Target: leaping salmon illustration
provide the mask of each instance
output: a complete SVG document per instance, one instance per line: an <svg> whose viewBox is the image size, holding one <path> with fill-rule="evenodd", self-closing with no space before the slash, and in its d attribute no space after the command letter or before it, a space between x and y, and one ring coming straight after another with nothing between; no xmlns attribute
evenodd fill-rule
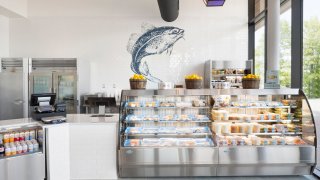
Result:
<svg viewBox="0 0 320 180"><path fill-rule="evenodd" d="M150 81L158 83L163 81L151 75L147 62L142 60L144 57L157 54L160 54L166 51L171 54L174 45L179 39L183 38L184 34L184 30L171 26L157 27L147 24L142 24L143 34L139 36L138 34L132 34L129 40L127 48L128 51L132 56L131 68L134 73L143 75Z"/></svg>

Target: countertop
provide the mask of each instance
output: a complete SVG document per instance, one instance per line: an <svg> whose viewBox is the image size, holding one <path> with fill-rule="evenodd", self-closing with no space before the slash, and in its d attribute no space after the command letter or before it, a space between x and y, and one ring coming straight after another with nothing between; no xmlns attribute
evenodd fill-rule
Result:
<svg viewBox="0 0 320 180"><path fill-rule="evenodd" d="M93 114L67 114L67 122L61 124L79 124L102 123L117 123L119 120L119 114L105 114L110 116L112 117L92 117ZM42 122L34 120L31 118L20 118L22 119L2 120L0 122L0 127L4 128L6 127L19 126L38 125L42 126L51 125L49 124L43 124Z"/></svg>

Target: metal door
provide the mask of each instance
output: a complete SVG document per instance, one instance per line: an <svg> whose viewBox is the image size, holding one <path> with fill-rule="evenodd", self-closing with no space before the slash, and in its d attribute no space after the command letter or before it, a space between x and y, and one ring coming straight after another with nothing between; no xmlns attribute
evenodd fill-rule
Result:
<svg viewBox="0 0 320 180"><path fill-rule="evenodd" d="M77 97L77 74L74 72L54 72L53 75L53 92L57 94L57 102L64 102L66 105L67 113L73 114L72 113L77 113L77 104L78 106Z"/></svg>
<svg viewBox="0 0 320 180"><path fill-rule="evenodd" d="M22 58L18 59L1 59L0 63L1 67L0 74L0 120L15 119L24 117L24 94L23 79L24 75L23 74L23 65Z"/></svg>

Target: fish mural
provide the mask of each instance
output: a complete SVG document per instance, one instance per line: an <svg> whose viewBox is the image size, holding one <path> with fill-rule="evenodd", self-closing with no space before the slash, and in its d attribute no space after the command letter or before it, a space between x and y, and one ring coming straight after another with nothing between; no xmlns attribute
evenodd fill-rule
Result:
<svg viewBox="0 0 320 180"><path fill-rule="evenodd" d="M152 25L146 23L142 25L142 34L140 35L136 33L132 34L129 40L127 47L128 52L132 55L132 59L131 66L132 71L137 74L143 75L150 81L157 83L162 82L162 80L152 75L149 68L147 62L143 58L153 55L160 54L166 52L171 55L173 48L174 44L180 39L184 37L184 30L179 28L170 26L156 27Z"/></svg>

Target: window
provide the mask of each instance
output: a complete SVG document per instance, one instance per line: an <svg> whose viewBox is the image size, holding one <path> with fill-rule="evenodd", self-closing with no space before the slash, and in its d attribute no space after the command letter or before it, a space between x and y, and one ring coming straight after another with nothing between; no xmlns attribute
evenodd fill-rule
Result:
<svg viewBox="0 0 320 180"><path fill-rule="evenodd" d="M265 67L265 24L264 26L265 21L263 20L256 24L255 39L255 74L260 75L260 87L263 87L264 83Z"/></svg>
<svg viewBox="0 0 320 180"><path fill-rule="evenodd" d="M303 30L303 89L305 93L309 99L318 99L320 102L320 14L319 10L320 2L319 0L308 0L304 2L304 8L303 13L304 11Z"/></svg>
<svg viewBox="0 0 320 180"><path fill-rule="evenodd" d="M280 68L279 72L280 86L290 88L291 86L291 26L291 20L292 22L291 13L291 1L285 1L281 6L280 27Z"/></svg>

